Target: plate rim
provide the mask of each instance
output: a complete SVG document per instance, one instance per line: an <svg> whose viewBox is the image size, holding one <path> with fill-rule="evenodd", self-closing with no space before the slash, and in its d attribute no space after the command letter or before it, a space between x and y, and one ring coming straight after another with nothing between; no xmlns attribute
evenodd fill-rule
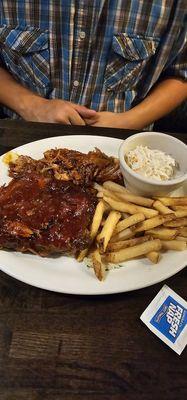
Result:
<svg viewBox="0 0 187 400"><path fill-rule="evenodd" d="M176 275L181 271L187 267L185 263L184 265L178 267L179 269L171 274L169 273L163 278L157 279L151 283L149 283L132 288L128 289L129 290L123 289L117 291L115 290L109 290L106 292L101 291L93 292L80 291L76 292L75 290L70 291L70 290L67 291L63 289L64 290L60 290L52 288L51 288L37 284L33 284L28 281L25 279L21 279L16 277L13 273L8 273L0 264L0 271L1 271L12 278L18 281L38 289L46 290L51 292L65 294L80 296L104 296L131 292L143 289L154 285L163 282L164 285L165 280L166 280ZM102 281L97 283L102 285ZM85 268L87 268L85 264Z"/></svg>

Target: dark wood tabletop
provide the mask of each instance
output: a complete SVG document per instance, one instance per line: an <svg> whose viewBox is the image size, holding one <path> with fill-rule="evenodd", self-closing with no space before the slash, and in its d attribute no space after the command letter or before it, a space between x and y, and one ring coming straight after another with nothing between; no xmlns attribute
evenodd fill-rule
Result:
<svg viewBox="0 0 187 400"><path fill-rule="evenodd" d="M148 400L153 399L178 400L187 398L187 349L179 356L156 337L148 329L140 320L140 315L165 283L185 299L187 295L187 269L183 269L181 272L163 282L147 288L127 293L107 296L75 296L50 292L26 285L0 272L0 400L124 400ZM0 154L22 144L47 137L74 134L90 134L90 128L82 127L69 127L47 124L38 124L1 120L0 125ZM92 128L94 135L100 135L123 138L133 133L121 130ZM187 143L187 136L180 134L174 135Z"/></svg>

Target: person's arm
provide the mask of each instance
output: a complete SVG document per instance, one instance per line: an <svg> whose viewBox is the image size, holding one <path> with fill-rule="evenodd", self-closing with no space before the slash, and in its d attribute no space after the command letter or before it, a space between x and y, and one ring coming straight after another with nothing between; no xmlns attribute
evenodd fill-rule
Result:
<svg viewBox="0 0 187 400"><path fill-rule="evenodd" d="M101 112L98 113L90 119L85 122L93 126L98 126L113 127L131 129L142 129L164 116L170 112L182 103L187 97L187 82L185 82L176 78L169 78L164 80L155 86L151 93L139 104L130 110L123 113Z"/></svg>
<svg viewBox="0 0 187 400"><path fill-rule="evenodd" d="M43 98L29 90L24 87L15 80L11 75L11 74L1 67L0 68L0 104L6 106L14 111L24 119L29 121L46 122L56 122L66 124L81 125L85 125L84 118L88 118L95 115L95 111L87 109L86 107L65 101L61 100L50 100Z"/></svg>
<svg viewBox="0 0 187 400"><path fill-rule="evenodd" d="M187 68L186 57L187 51L186 30L182 28L181 31L176 39L177 47L176 55L174 59L169 58L164 68L160 77L160 82L158 82L143 101L125 113L100 113L86 122L95 126L103 126L124 128L131 129L142 129L146 127L169 113L183 102L187 97Z"/></svg>

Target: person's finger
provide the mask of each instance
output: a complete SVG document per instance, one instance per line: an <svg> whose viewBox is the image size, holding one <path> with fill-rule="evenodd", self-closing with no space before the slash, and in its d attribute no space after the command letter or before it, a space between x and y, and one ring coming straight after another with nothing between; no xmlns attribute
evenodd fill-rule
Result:
<svg viewBox="0 0 187 400"><path fill-rule="evenodd" d="M86 125L94 127L98 127L107 126L105 125L104 125L98 122L89 123L89 120L87 124L86 122Z"/></svg>
<svg viewBox="0 0 187 400"><path fill-rule="evenodd" d="M63 113L61 114L59 114L57 118L55 118L53 122L56 123L67 125L71 125L71 121L69 119L68 115L64 115Z"/></svg>
<svg viewBox="0 0 187 400"><path fill-rule="evenodd" d="M70 121L72 125L83 125L81 126L85 125L85 123L83 119L81 117L78 112L73 109L71 109L71 111L69 113L69 121Z"/></svg>
<svg viewBox="0 0 187 400"><path fill-rule="evenodd" d="M98 123L99 118L98 115L94 115L96 116L93 116L89 118L84 118L84 120L87 126L88 125L93 125L97 123Z"/></svg>
<svg viewBox="0 0 187 400"><path fill-rule="evenodd" d="M71 121L68 119L64 119L64 120L57 122L63 125L71 125Z"/></svg>
<svg viewBox="0 0 187 400"><path fill-rule="evenodd" d="M77 104L72 104L73 108L85 119L85 118L89 118L94 116L98 113L94 110L89 109L84 106Z"/></svg>

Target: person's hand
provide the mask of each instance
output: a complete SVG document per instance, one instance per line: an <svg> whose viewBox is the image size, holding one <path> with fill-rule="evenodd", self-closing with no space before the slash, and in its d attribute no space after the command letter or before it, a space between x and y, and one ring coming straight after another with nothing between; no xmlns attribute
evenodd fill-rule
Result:
<svg viewBox="0 0 187 400"><path fill-rule="evenodd" d="M102 111L103 112L98 112L93 116L88 119L85 119L87 125L89 125L97 127L102 127L121 128L128 128L129 121L128 120L127 116L128 112L116 113L112 112L108 112Z"/></svg>
<svg viewBox="0 0 187 400"><path fill-rule="evenodd" d="M60 123L70 125L85 125L85 119L89 120L90 117L95 117L96 111L88 109L84 106L72 103L67 101L55 99L50 100L35 96L31 99L22 113L23 119L36 122L41 122Z"/></svg>

